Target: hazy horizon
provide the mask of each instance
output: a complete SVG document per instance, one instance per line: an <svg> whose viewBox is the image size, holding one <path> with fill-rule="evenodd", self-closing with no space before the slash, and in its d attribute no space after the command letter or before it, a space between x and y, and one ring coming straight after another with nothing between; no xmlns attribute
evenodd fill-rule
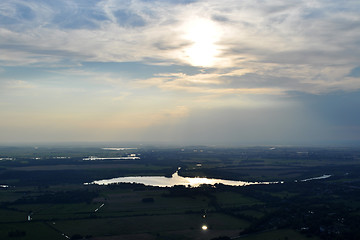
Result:
<svg viewBox="0 0 360 240"><path fill-rule="evenodd" d="M0 145L44 143L65 143L134 142L174 144L233 145L360 146L360 1L327 1L323 0L291 2L277 1L194 0L166 1L161 0L87 1L3 0L0 7Z"/></svg>

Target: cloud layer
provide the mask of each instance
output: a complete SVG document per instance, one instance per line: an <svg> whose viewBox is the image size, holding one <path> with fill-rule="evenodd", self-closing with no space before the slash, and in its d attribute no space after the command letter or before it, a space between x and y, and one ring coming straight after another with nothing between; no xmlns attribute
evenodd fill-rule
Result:
<svg viewBox="0 0 360 240"><path fill-rule="evenodd" d="M62 130L49 132L73 131L78 126L83 126L74 137L78 139L94 138L89 135L89 129L100 126L98 131L103 140L116 140L121 133L136 140L148 135L148 128L155 126L186 126L185 121L195 123L226 109L228 117L238 119L238 110L246 110L252 117L239 122L248 129L262 125L250 119L268 116L268 111L279 111L277 119L288 119L277 107L287 112L291 109L297 109L290 115L312 114L306 121L310 129L320 129L317 114L323 122L319 135L326 139L332 138L326 131L341 132L346 140L348 129L358 129L358 125L347 126L344 122L329 123L321 117L324 112L308 110L308 96L320 96L311 100L315 102L325 99L328 105L336 94L347 95L360 90L360 2L355 0L333 1L321 0L288 2L277 0L172 1L158 0L153 1L141 0L116 1L112 0L49 1L41 0L2 0L0 6L0 110L6 115L0 129L15 129L26 128L30 140L32 129L42 128L40 119L48 119L48 129L60 126ZM238 127L234 121L227 128L220 119L207 126L204 131L210 130L212 126L219 125L225 132ZM284 133L273 131L266 136L280 134L279 139L291 139ZM27 116L31 119L25 125L23 120L14 121L10 119ZM107 115L113 120L89 117L95 115ZM355 102L346 101L350 109L356 109ZM169 130L159 130L166 139ZM3 142L14 130L7 130ZM44 133L43 139L51 138L51 133ZM13 140L21 138L21 130Z"/></svg>

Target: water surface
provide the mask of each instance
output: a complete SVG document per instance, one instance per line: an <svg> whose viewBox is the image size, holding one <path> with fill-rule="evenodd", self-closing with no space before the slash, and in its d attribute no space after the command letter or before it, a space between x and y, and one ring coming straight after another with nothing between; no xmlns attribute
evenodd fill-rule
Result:
<svg viewBox="0 0 360 240"><path fill-rule="evenodd" d="M180 185L193 187L197 187L203 184L215 185L216 184L221 184L233 186L244 186L258 184L265 184L280 183L278 182L258 182L238 181L218 179L205 178L195 177L183 177L178 175L178 170L171 177L157 176L141 176L123 177L94 181L91 183L84 183L86 184L90 184L105 185L119 183L134 183L143 184L149 186L167 187L171 187L176 185Z"/></svg>
<svg viewBox="0 0 360 240"><path fill-rule="evenodd" d="M310 178L302 180L301 181L303 182L315 180L319 180L328 178L332 176L333 175L329 175L325 174L324 175L317 177Z"/></svg>

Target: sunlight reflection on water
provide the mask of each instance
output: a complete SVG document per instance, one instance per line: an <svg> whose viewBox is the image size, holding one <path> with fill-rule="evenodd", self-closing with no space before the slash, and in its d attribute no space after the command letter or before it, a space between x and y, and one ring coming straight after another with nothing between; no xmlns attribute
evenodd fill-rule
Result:
<svg viewBox="0 0 360 240"><path fill-rule="evenodd" d="M176 185L180 185L193 187L197 187L203 184L213 185L217 184L221 184L233 186L244 186L258 184L264 184L281 183L279 182L256 182L238 181L218 179L203 178L197 177L183 177L178 175L178 171L176 171L171 178L166 177L162 176L143 176L123 177L101 180L94 181L90 184L104 185L119 183L135 183L142 184L150 186L167 187L171 187ZM88 184L90 183L86 183L84 184Z"/></svg>

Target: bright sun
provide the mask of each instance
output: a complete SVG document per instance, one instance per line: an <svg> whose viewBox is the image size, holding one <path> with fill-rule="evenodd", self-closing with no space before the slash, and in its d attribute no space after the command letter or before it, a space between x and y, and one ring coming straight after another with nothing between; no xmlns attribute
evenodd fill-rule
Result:
<svg viewBox="0 0 360 240"><path fill-rule="evenodd" d="M188 23L185 27L186 29L185 39L186 39L192 43L185 49L185 54L188 60L192 65L197 66L202 66L206 67L211 66L215 63L216 58L219 53L219 49L216 43L219 39L220 35L220 31L216 24L212 21L204 19L198 19Z"/></svg>

